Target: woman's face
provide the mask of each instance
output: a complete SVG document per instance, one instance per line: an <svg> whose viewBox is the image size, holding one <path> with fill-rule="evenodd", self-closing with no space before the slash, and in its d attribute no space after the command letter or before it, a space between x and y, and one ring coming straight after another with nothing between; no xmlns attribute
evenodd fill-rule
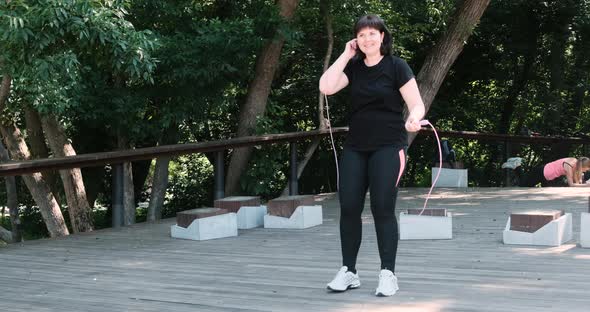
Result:
<svg viewBox="0 0 590 312"><path fill-rule="evenodd" d="M380 49L382 41L383 41L384 33L382 33L378 30L374 28L367 27L362 29L357 33L356 37L357 41L357 45L361 50L364 53L368 56L381 55Z"/></svg>

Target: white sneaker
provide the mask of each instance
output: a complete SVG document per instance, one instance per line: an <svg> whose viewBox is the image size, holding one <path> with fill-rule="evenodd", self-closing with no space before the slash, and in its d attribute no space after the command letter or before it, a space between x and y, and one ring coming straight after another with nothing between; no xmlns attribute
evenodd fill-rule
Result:
<svg viewBox="0 0 590 312"><path fill-rule="evenodd" d="M379 279L379 283L375 293L376 296L384 297L385 296L391 296L395 294L399 289L397 281L397 277L394 275L392 271L386 269L380 270Z"/></svg>
<svg viewBox="0 0 590 312"><path fill-rule="evenodd" d="M358 274L353 273L348 270L347 266L343 266L338 272L334 278L331 282L327 284L327 289L333 291L337 292L341 292L345 291L349 289L354 289L360 287L360 280Z"/></svg>

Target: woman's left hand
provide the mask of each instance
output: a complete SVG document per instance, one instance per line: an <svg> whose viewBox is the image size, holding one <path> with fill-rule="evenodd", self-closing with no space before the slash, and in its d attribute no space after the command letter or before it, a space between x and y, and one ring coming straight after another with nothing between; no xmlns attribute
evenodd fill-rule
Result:
<svg viewBox="0 0 590 312"><path fill-rule="evenodd" d="M412 117L408 117L407 121L406 119L405 127L408 132L416 132L420 130L421 128L420 122L414 118Z"/></svg>

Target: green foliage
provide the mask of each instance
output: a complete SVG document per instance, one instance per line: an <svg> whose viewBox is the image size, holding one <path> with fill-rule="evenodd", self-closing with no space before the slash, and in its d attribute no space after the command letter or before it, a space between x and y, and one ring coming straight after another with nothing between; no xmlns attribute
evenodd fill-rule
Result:
<svg viewBox="0 0 590 312"><path fill-rule="evenodd" d="M19 208L21 225L23 233L23 239L30 240L48 237L49 235L44 223L40 212L37 207L24 207L20 209ZM6 217L7 223L5 228L10 229L10 221Z"/></svg>
<svg viewBox="0 0 590 312"><path fill-rule="evenodd" d="M110 125L116 129L119 124L135 125L129 128L136 133L141 133L139 121L143 120L143 102L133 96L120 92L120 88L127 85L136 86L145 82L152 82L156 63L152 53L159 44L150 30L137 31L131 23L124 18L128 15L125 1L61 1L40 0L36 1L13 1L0 4L0 38L0 45L7 48L0 50L0 59L4 61L0 71L9 73L14 77L13 92L9 106L14 115L24 105L31 105L42 114L52 113L72 123L79 119ZM112 96L118 91L118 99Z"/></svg>
<svg viewBox="0 0 590 312"><path fill-rule="evenodd" d="M201 155L191 155L181 156L171 162L170 167L169 187L167 193L163 211L162 212L163 218L172 217L179 211L213 205L213 168L207 158Z"/></svg>
<svg viewBox="0 0 590 312"><path fill-rule="evenodd" d="M233 4L221 1L184 1L170 2L145 0L133 2L129 10L133 15L131 19L138 29L148 29L154 32L161 44L154 54L160 61L154 78L155 84L140 91L148 103L141 132L149 136L160 137L162 130L172 125L184 124L190 131L184 133L189 135L179 137L180 141L191 140L210 140L214 138L225 138L230 137L236 123L239 97L245 94L245 85L252 75L256 52L262 45L265 39L260 33L261 25L274 23L273 12L274 5L256 0L251 6L241 2Z"/></svg>
<svg viewBox="0 0 590 312"><path fill-rule="evenodd" d="M61 1L39 0L37 1L15 1L0 4L0 12L5 18L1 19L0 27L3 31L0 40L7 49L3 49L2 54L8 67L16 71L22 66L38 63L39 68L21 68L24 73L28 72L41 80L48 79L51 73L43 69L52 65L57 69L61 65L66 65L64 72L68 74L68 65L86 57L95 61L97 65L109 68L114 72L127 75L135 79L149 79L154 65L149 62L149 52L156 45L148 39L150 32L138 32L134 30L133 25L124 19L127 13L121 1ZM68 51L76 53L68 58L51 57Z"/></svg>
<svg viewBox="0 0 590 312"><path fill-rule="evenodd" d="M7 215L0 215L0 226L4 227L6 229L11 230L11 226L10 219L7 213L5 214Z"/></svg>
<svg viewBox="0 0 590 312"><path fill-rule="evenodd" d="M259 117L256 129L258 134L311 130L318 126L318 80L321 75L327 44L324 20L316 0L301 0L293 21L289 24L279 17L275 0L87 1L13 0L8 4L0 2L0 72L13 74L14 82L7 115L22 127L22 106L31 105L43 113L59 115L79 152L114 150L119 130L130 137L136 146L216 140L235 136L240 107L245 101L261 47L274 37L276 28L286 39L277 73L274 78L265 115ZM553 1L500 0L492 2L441 87L427 116L439 129L518 134L528 129L546 135L587 135L590 130L587 120L590 116L590 4L587 0ZM407 60L415 74L419 73L423 61L446 28L459 0L377 1L330 1L334 41L331 63L342 53L345 43L352 38L352 27L358 17L368 13L378 14L384 19L394 38L394 54ZM212 199L212 167L203 155L181 156L171 164L170 186L164 216L173 216L175 211L210 204ZM241 180L242 192L269 198L277 196L287 184L289 150L286 143L254 149L248 170ZM470 186L501 186L504 182L500 165L506 156L502 142L450 139L459 158L470 171ZM299 184L301 193L332 192L336 186L336 171L330 141L324 139L304 172ZM437 150L433 138L420 136L410 148L408 167L402 181L402 186L430 186L430 169ZM537 164L563 153L580 155L588 151L576 147L524 146L512 146L513 156L524 156L529 164ZM329 97L332 126L347 125L348 89ZM98 227L110 225L109 209L95 211ZM178 127L178 135L169 141L165 139L168 129ZM109 194L100 194L101 203L108 206ZM307 146L308 142L299 143L300 157ZM337 141L337 150L341 151L343 140L341 136ZM104 184L109 188L108 174Z"/></svg>
<svg viewBox="0 0 590 312"><path fill-rule="evenodd" d="M287 185L288 181L288 173L289 167L288 163L289 155L288 145L279 145L275 146L267 146L255 149L252 157L249 163L249 168L241 179L241 188L245 194L251 194L255 196L260 196L265 199L270 199L278 197Z"/></svg>

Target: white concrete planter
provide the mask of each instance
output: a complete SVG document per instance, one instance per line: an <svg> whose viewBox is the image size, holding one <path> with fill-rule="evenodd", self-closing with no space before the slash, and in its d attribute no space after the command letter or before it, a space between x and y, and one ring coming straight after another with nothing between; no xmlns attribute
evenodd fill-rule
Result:
<svg viewBox="0 0 590 312"><path fill-rule="evenodd" d="M266 214L264 217L264 228L274 228L297 229L303 229L319 225L323 223L322 206L320 205L315 205L313 206L298 206L289 218Z"/></svg>
<svg viewBox="0 0 590 312"><path fill-rule="evenodd" d="M452 239L452 215L448 211L446 216L431 216L408 214L405 212L401 212L399 217L400 231L400 240L438 239Z"/></svg>
<svg viewBox="0 0 590 312"><path fill-rule="evenodd" d="M264 217L267 212L266 206L243 206L238 210L237 215L237 225L238 229L249 229L264 226Z"/></svg>
<svg viewBox="0 0 590 312"><path fill-rule="evenodd" d="M226 214L218 215L194 220L187 228L185 228L175 225L171 225L171 237L178 238L196 240L204 240L227 237L236 236L238 235L237 221L237 217L236 213L228 213Z"/></svg>
<svg viewBox="0 0 590 312"><path fill-rule="evenodd" d="M580 243L581 247L586 248L590 248L590 213L582 212L581 215L580 239Z"/></svg>
<svg viewBox="0 0 590 312"><path fill-rule="evenodd" d="M433 184L437 174L439 170L441 170L440 175L436 183L435 187L467 187L468 183L468 169L454 169L433 167L431 177L431 185Z"/></svg>
<svg viewBox="0 0 590 312"><path fill-rule="evenodd" d="M573 235L572 232L572 217L571 213L567 213L559 218L548 223L533 233L510 230L511 221L509 216L504 232L503 230L503 240L504 244L529 245L554 246L559 246L562 244L571 240Z"/></svg>

